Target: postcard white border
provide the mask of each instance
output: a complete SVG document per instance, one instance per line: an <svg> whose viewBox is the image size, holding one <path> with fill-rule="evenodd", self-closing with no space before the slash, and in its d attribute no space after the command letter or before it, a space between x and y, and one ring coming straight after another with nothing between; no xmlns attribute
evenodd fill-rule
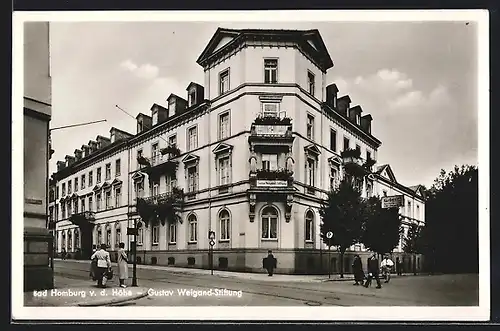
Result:
<svg viewBox="0 0 500 331"><path fill-rule="evenodd" d="M77 319L108 320L132 319L139 320L312 320L344 321L348 320L427 321L488 321L490 314L489 165L489 15L488 10L415 10L379 11L266 11L216 12L189 11L179 12L143 11L131 12L13 12L13 55L12 166L12 319L51 320ZM23 114L20 110L23 104L23 24L27 21L72 22L79 21L156 21L257 22L325 22L332 21L357 22L361 21L382 22L426 21L463 21L476 22L478 27L478 149L479 179L479 240L480 244L479 261L479 307L389 307L292 307L202 307L170 307L166 310L161 307L103 307L97 308L63 307L23 307L23 265L18 262L23 261L23 168L19 166L23 161Z"/></svg>

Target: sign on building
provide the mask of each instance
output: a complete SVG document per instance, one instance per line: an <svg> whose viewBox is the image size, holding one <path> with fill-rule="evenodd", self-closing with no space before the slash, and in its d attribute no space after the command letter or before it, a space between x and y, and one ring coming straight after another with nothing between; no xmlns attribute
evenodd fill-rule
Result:
<svg viewBox="0 0 500 331"><path fill-rule="evenodd" d="M383 197L382 200L382 208L398 208L402 206L404 206L404 196L402 195L399 195L395 196L391 196Z"/></svg>

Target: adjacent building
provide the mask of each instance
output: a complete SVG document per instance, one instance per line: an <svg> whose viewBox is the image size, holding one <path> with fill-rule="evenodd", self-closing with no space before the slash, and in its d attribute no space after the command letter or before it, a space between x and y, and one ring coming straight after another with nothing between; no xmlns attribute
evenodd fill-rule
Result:
<svg viewBox="0 0 500 331"><path fill-rule="evenodd" d="M166 107L154 103L149 112L137 115L137 132L130 134L112 128L110 138L98 137L86 154L84 146L58 163L58 171L54 176L54 201L51 207L56 221L58 250L74 251L79 249L87 254L91 244L107 243L112 250L122 240L129 249L131 237L126 236L126 228L138 225L138 259L141 263L201 267L209 267L208 251L212 243L215 268L235 270L262 270L262 257L271 249L278 260L278 272L295 273L325 272L328 264L325 245L320 240L320 207L328 192L338 184L346 168L344 151L353 155L350 165L367 170L359 183L364 198L374 194L401 195L412 204L407 211L401 206L408 222L424 221L424 198L419 188L408 188L397 182L389 165L374 167L381 142L371 133L372 115L364 114L360 105L352 106L349 96L339 96L336 84L326 85L326 72L334 65L318 30L240 30L218 29L196 62L205 72L205 84L189 83L184 96L172 94L166 98ZM208 236L210 230L217 234L212 242ZM356 244L351 251L364 250Z"/></svg>

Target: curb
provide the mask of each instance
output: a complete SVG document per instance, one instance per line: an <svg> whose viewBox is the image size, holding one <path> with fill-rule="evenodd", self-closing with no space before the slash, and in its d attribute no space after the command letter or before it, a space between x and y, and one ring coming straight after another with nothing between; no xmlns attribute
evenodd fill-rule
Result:
<svg viewBox="0 0 500 331"><path fill-rule="evenodd" d="M132 301L134 301L145 297L149 295L148 294L147 290L143 293L137 294L135 295L122 298L119 298L107 300L103 300L92 302L83 302L78 304L78 306L85 307L110 306L108 305L110 305L127 302Z"/></svg>

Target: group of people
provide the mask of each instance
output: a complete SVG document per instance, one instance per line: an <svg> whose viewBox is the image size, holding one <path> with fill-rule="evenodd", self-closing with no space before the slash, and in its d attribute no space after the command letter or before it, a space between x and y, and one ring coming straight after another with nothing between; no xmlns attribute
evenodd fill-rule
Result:
<svg viewBox="0 0 500 331"><path fill-rule="evenodd" d="M90 275L93 280L97 282L97 286L101 288L105 288L108 280L110 280L113 276L113 271L109 252L107 250L107 244L101 244L100 249L94 251L91 257L91 266ZM126 287L125 280L128 279L128 257L124 247L125 247L124 243L120 243L119 246L117 262L118 266L118 271L119 285L124 288Z"/></svg>
<svg viewBox="0 0 500 331"><path fill-rule="evenodd" d="M359 255L355 255L352 267L355 281L354 285L361 285L367 288L371 286L373 279L375 279L377 284L376 288L381 288L380 273L382 273L382 278L385 278L385 283L389 283L391 276L391 271L394 266L394 262L390 259L389 255L385 255L380 265L376 254L373 254L368 260L367 267L368 275L365 276L362 261Z"/></svg>

